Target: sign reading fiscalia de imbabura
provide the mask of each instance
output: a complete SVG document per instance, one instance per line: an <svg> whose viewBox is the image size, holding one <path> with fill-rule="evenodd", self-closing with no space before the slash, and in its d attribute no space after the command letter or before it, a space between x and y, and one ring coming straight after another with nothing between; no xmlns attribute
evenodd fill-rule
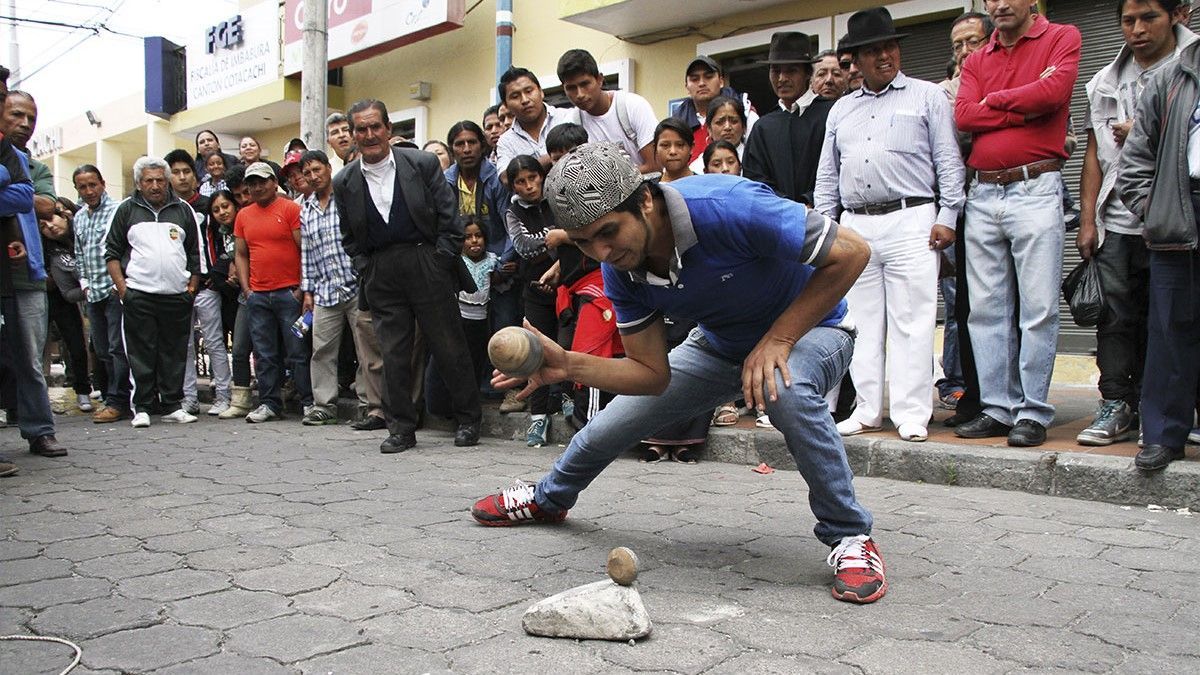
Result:
<svg viewBox="0 0 1200 675"><path fill-rule="evenodd" d="M187 44L187 94L189 108L211 103L274 81L280 77L280 57L278 5L269 1L245 9L211 26L193 29L194 34Z"/></svg>

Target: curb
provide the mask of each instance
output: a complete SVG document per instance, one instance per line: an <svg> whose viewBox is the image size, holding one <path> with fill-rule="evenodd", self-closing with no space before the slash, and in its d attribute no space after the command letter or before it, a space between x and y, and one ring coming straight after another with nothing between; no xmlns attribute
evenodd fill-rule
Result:
<svg viewBox="0 0 1200 675"><path fill-rule="evenodd" d="M913 443L899 440L860 437L844 438L848 459L855 476L968 487L989 488L1126 505L1157 505L1172 509L1187 508L1200 511L1200 462L1176 462L1161 472L1146 474L1135 469L1131 458L976 446L963 446L935 442ZM794 464L781 433L770 430L711 428L702 460L756 466L762 462L778 469L793 470ZM523 413L502 415L493 407L485 406L481 435L522 442L529 417ZM553 415L548 448L569 444L573 431L560 415ZM428 419L425 428L453 431L453 422L440 419Z"/></svg>

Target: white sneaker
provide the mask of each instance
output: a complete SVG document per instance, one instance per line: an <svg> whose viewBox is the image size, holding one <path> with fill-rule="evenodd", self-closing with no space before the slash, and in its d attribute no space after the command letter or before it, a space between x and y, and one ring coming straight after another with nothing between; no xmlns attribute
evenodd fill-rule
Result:
<svg viewBox="0 0 1200 675"><path fill-rule="evenodd" d="M226 411L230 408L230 401L217 400L210 408L207 412L208 415L212 416L216 416Z"/></svg>
<svg viewBox="0 0 1200 675"><path fill-rule="evenodd" d="M245 418L248 423L260 423L279 419L279 415L266 404L262 404L255 410L247 414Z"/></svg>
<svg viewBox="0 0 1200 675"><path fill-rule="evenodd" d="M841 421L836 425L839 434L844 437L856 435L868 432L873 432L878 431L882 428L878 426L868 426L852 418Z"/></svg>
<svg viewBox="0 0 1200 675"><path fill-rule="evenodd" d="M770 419L768 414L763 413L758 416L755 423L756 428L771 429L775 428Z"/></svg>
<svg viewBox="0 0 1200 675"><path fill-rule="evenodd" d="M148 414L144 412L137 412L131 420L131 426L134 428L148 428L151 424L150 418Z"/></svg>
<svg viewBox="0 0 1200 675"><path fill-rule="evenodd" d="M196 422L198 418L196 416L191 414L184 409L181 408L171 413L160 417L160 421L167 423L192 423Z"/></svg>
<svg viewBox="0 0 1200 675"><path fill-rule="evenodd" d="M1200 444L1200 428L1193 428L1189 433L1187 437L1187 444Z"/></svg>
<svg viewBox="0 0 1200 675"><path fill-rule="evenodd" d="M93 400L98 401L103 400L103 394L100 390L95 390L90 393L89 397Z"/></svg>
<svg viewBox="0 0 1200 675"><path fill-rule="evenodd" d="M898 430L899 435L902 440L913 442L922 442L928 439L927 429L919 424L913 423L904 423L899 425Z"/></svg>
<svg viewBox="0 0 1200 675"><path fill-rule="evenodd" d="M77 404L80 411L86 413L94 411L94 406L88 395L84 394L79 394L77 397Z"/></svg>

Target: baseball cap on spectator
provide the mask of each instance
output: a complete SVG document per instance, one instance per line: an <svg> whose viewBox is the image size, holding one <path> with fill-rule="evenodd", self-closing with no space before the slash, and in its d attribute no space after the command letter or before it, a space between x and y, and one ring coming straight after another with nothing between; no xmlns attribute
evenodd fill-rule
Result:
<svg viewBox="0 0 1200 675"><path fill-rule="evenodd" d="M706 55L699 55L689 63L685 71L685 77L698 67L702 67L707 71L714 72L718 74L723 74L723 70L719 64L713 59Z"/></svg>
<svg viewBox="0 0 1200 675"><path fill-rule="evenodd" d="M303 140L299 138L292 138L288 143L285 150L285 155L297 150L303 151L307 150L307 147Z"/></svg>
<svg viewBox="0 0 1200 675"><path fill-rule="evenodd" d="M254 162L247 167L244 174L245 178L248 179L255 177L264 179L275 178L275 173L271 166L264 162Z"/></svg>
<svg viewBox="0 0 1200 675"><path fill-rule="evenodd" d="M286 153L284 162L282 166L282 172L286 177L291 169L300 169L301 159L303 155L303 151L297 150L292 150Z"/></svg>
<svg viewBox="0 0 1200 675"><path fill-rule="evenodd" d="M618 144L603 142L593 142L580 145L562 157L553 166L545 181L545 193L557 225L568 231L584 227L613 210L632 195L645 181L655 178L658 174L642 175L631 163Z"/></svg>

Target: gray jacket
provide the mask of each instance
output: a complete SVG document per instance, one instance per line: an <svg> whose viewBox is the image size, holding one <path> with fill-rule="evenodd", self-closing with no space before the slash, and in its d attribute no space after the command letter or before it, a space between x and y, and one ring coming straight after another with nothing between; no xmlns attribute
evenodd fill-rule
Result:
<svg viewBox="0 0 1200 675"><path fill-rule="evenodd" d="M1119 77L1122 66L1134 59L1132 51L1128 45L1123 45L1112 62L1093 76L1086 86L1091 118L1087 121L1094 134L1102 180L1097 200L1095 216L1101 243L1105 234L1104 220L1106 207L1110 197L1116 191L1117 165L1123 148L1117 143L1108 127L1111 120L1124 120L1135 116L1136 111L1124 111L1119 98ZM1177 55L1200 38L1181 24L1177 24L1174 29L1177 47L1176 51L1166 58L1159 68L1164 70L1170 67ZM1147 74L1146 79L1147 83L1157 74L1157 69Z"/></svg>
<svg viewBox="0 0 1200 675"><path fill-rule="evenodd" d="M1123 204L1144 222L1144 235L1148 248L1156 250L1193 250L1197 248L1197 223L1192 203L1187 153L1191 118L1200 97L1200 42L1194 42L1182 51L1178 60L1153 77L1143 93L1132 129L1121 153L1117 185Z"/></svg>

